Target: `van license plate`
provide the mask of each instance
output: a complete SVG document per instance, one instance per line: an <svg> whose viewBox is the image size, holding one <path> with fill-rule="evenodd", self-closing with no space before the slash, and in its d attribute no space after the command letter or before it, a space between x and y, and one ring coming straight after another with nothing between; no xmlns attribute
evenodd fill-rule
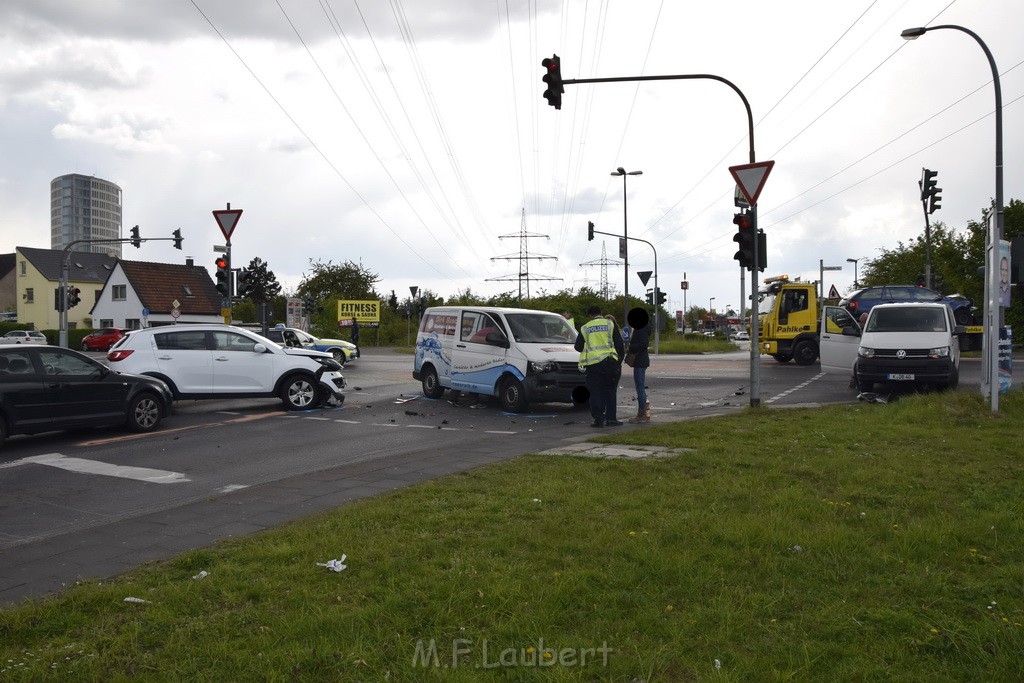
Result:
<svg viewBox="0 0 1024 683"><path fill-rule="evenodd" d="M915 380L915 374L897 373L887 373L886 380L895 381L911 381Z"/></svg>

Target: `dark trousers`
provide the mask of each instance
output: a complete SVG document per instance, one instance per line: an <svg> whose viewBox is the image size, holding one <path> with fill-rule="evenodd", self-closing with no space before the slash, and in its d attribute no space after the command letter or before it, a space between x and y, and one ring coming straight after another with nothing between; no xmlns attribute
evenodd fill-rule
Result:
<svg viewBox="0 0 1024 683"><path fill-rule="evenodd" d="M617 396L617 385L621 372L621 367L616 359L608 358L601 362L586 367L586 384L590 394L590 408L592 417L595 421L604 422L616 420Z"/></svg>

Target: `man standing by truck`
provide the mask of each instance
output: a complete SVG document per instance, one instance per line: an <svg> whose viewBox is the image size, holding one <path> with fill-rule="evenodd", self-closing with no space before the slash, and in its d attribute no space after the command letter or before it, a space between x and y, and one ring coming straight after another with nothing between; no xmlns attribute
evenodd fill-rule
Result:
<svg viewBox="0 0 1024 683"><path fill-rule="evenodd" d="M580 327L574 348L580 352L579 365L586 371L586 384L590 394L590 408L593 419L592 427L619 426L624 424L616 418L617 402L617 381L621 371L619 361L624 355L624 344L617 327L603 316L600 306L594 305L589 308L587 312L592 319Z"/></svg>

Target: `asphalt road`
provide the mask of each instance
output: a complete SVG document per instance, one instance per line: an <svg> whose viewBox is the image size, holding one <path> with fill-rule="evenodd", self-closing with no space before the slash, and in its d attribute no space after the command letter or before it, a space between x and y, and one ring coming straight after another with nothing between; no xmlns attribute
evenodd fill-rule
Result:
<svg viewBox="0 0 1024 683"><path fill-rule="evenodd" d="M159 431L141 436L112 428L9 438L0 453L0 602L51 591L74 577L113 575L140 561L162 557L221 538L245 534L361 496L393 489L449 472L584 440L594 434L586 408L544 403L523 414L506 413L491 399L480 405L425 399L411 376L412 356L370 349L345 371L349 386L344 407L287 413L277 399L179 402ZM743 409L750 404L750 353L739 352L701 356L655 356L647 375L654 422L694 418ZM781 365L768 358L761 361L761 404L768 408L858 400L847 378L822 374L818 366ZM629 369L618 393L619 417L624 420L637 412ZM977 385L978 362L964 361L961 386Z"/></svg>

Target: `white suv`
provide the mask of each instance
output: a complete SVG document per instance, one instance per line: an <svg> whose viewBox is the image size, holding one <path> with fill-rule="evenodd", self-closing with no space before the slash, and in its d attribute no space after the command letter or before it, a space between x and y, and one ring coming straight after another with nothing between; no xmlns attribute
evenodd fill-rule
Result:
<svg viewBox="0 0 1024 683"><path fill-rule="evenodd" d="M286 349L251 331L231 326L214 324L190 324L155 327L132 331L114 345L106 357L111 368L121 372L157 377L167 383L175 399L279 397L288 409L298 410L316 407L332 400L339 404L345 400L342 391L346 384L339 364L326 353L301 349Z"/></svg>

